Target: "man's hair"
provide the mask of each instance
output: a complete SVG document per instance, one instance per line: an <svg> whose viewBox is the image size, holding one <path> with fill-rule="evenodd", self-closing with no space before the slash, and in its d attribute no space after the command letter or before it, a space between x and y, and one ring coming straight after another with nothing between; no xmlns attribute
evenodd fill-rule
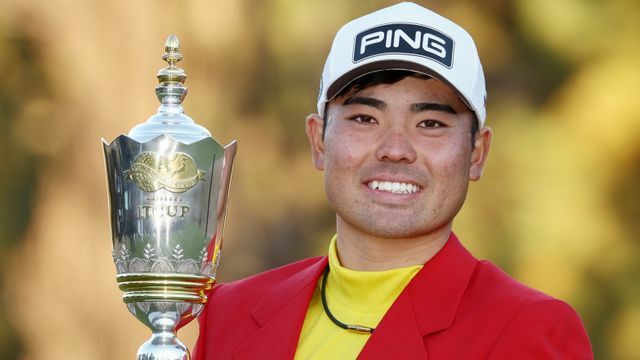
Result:
<svg viewBox="0 0 640 360"><path fill-rule="evenodd" d="M397 83L407 77L411 77L421 79L431 79L431 77L423 74L405 70L386 70L371 73L358 78L345 87L334 98L340 98L363 90L378 85L389 85ZM479 129L478 121L475 113L473 113L473 118L471 124L471 139L472 147L475 147L475 136ZM329 106L328 102L324 109L323 120L323 140L328 121L328 112Z"/></svg>

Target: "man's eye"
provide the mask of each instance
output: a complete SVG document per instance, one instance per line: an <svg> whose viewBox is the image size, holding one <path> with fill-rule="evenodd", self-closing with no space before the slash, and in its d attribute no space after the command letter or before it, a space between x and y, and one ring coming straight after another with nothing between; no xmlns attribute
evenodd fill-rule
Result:
<svg viewBox="0 0 640 360"><path fill-rule="evenodd" d="M366 115L356 115L349 118L349 119L356 122L369 124L370 123L375 123L376 121L374 118Z"/></svg>
<svg viewBox="0 0 640 360"><path fill-rule="evenodd" d="M418 125L418 127L431 128L440 128L445 126L442 122L435 120L423 120L425 121L421 121Z"/></svg>

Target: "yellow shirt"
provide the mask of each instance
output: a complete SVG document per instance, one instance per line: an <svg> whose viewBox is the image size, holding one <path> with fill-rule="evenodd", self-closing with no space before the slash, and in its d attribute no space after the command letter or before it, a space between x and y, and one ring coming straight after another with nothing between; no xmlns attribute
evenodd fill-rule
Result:
<svg viewBox="0 0 640 360"><path fill-rule="evenodd" d="M375 328L394 301L422 266L413 266L383 271L354 271L341 266L338 258L336 246L336 235L330 242L328 257L330 270L325 290L327 305L334 317L346 324L356 324ZM321 289L322 277L320 277L306 314L295 356L296 359L355 359L364 346L370 335L366 333L358 333L340 328L330 320L324 311L321 298Z"/></svg>

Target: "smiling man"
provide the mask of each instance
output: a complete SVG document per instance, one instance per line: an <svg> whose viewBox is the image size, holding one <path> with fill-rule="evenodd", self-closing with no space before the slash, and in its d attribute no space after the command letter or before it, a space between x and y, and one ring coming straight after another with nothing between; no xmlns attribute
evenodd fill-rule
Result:
<svg viewBox="0 0 640 360"><path fill-rule="evenodd" d="M579 317L567 304L516 282L490 262L475 260L452 232L452 221L464 203L469 182L480 179L493 134L484 124L486 91L483 71L472 37L458 25L416 4L402 3L356 19L339 29L323 71L317 114L308 116L306 126L315 167L324 172L326 196L336 215L336 236L330 241L328 256L308 259L236 282L217 286L200 320L200 335L194 355L198 359L514 359L592 359L591 346Z"/></svg>

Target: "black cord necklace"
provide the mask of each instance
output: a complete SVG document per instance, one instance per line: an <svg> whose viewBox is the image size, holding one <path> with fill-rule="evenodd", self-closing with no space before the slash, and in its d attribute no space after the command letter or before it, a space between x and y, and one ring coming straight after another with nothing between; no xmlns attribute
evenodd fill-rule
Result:
<svg viewBox="0 0 640 360"><path fill-rule="evenodd" d="M372 334L375 329L370 327L359 325L351 325L343 323L334 317L328 307L326 300L326 293L325 291L328 274L330 269L328 265L327 265L324 271L321 287L321 295L322 303L324 310L326 314L333 323L341 328L359 333L365 333Z"/></svg>

